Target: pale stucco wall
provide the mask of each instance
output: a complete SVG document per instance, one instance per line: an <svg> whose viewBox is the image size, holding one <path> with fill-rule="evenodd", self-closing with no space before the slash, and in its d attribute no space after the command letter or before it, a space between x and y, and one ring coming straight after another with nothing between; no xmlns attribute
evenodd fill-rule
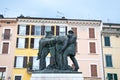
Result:
<svg viewBox="0 0 120 80"><path fill-rule="evenodd" d="M13 68L14 62L14 54L16 43L15 44L16 40L16 35L17 31L16 33L17 29L16 31L17 27L16 29L16 23L12 23L8 24L4 23L0 23L1 27L0 28L0 67L6 67L6 80L7 80L8 77L12 77ZM3 41L2 36L4 29L11 29L11 35L10 40L4 40ZM9 50L8 54L2 54L2 43L4 42L9 42ZM14 21L17 19L3 19L6 20L14 20Z"/></svg>

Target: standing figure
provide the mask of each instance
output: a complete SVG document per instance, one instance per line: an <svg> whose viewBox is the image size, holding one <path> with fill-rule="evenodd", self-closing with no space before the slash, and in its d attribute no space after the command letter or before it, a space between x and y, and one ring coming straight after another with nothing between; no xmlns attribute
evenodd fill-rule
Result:
<svg viewBox="0 0 120 80"><path fill-rule="evenodd" d="M69 30L68 33L67 38L64 43L63 48L62 46L61 52L63 56L63 67L65 70L68 69L68 62L67 57L69 56L73 63L75 67L74 71L78 71L79 67L77 61L75 57L76 51L76 38L77 40L76 36L75 36L73 31L71 30Z"/></svg>
<svg viewBox="0 0 120 80"><path fill-rule="evenodd" d="M38 54L38 58L36 59L40 59L40 70L42 70L46 68L46 57L48 54L49 52L51 55L50 62L52 63L49 65L54 66L55 64L55 43L54 39L55 41L54 36L51 32L52 31L48 31L47 30L46 35L43 39L42 37L41 40L39 42L39 47Z"/></svg>
<svg viewBox="0 0 120 80"><path fill-rule="evenodd" d="M60 70L64 69L63 68L63 54L60 53L62 52L60 52L63 46L65 41L66 41L67 37L68 36L56 36L56 60L57 68Z"/></svg>

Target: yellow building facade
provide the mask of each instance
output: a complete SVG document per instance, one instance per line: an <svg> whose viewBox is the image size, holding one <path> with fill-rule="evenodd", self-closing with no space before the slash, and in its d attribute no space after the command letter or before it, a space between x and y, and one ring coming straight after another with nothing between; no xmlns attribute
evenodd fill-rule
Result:
<svg viewBox="0 0 120 80"><path fill-rule="evenodd" d="M18 18L17 35L16 40L15 44L16 42L16 47L14 56L15 56L14 60L14 64L13 75L12 80L30 80L32 72L36 71L34 70L39 70L39 62L40 64L39 60L35 60L37 59L38 48L39 44L39 40L43 37L44 37L46 33L44 32L48 31L52 31L54 35L66 35L67 31L67 28L66 21L62 20L63 19L57 20L57 25L56 23L56 19L51 19L53 20L46 18L48 19L43 18L45 19L39 18L40 19L36 18ZM46 59L47 65L49 64L50 57L49 53ZM64 23L61 23L62 22Z"/></svg>
<svg viewBox="0 0 120 80"><path fill-rule="evenodd" d="M103 52L104 67L104 74L105 80L120 80L120 62L119 64L120 60L120 24L105 23L103 23L102 38Z"/></svg>

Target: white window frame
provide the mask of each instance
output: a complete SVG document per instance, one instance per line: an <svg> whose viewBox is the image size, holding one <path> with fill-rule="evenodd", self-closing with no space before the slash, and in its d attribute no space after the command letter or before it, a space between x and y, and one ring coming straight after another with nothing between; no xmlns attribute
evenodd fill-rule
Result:
<svg viewBox="0 0 120 80"><path fill-rule="evenodd" d="M8 27L4 28L3 29L3 34L2 32L3 36L3 37L2 37L4 41L4 38L5 29L10 29L10 38L11 40L12 28L6 28Z"/></svg>
<svg viewBox="0 0 120 80"><path fill-rule="evenodd" d="M94 42L95 43L96 53L92 55L101 54L99 53L98 52L98 42L96 41L88 41L88 54L92 54L90 52L90 42Z"/></svg>
<svg viewBox="0 0 120 80"><path fill-rule="evenodd" d="M33 48L36 49L40 48L39 47L39 44L40 38L36 38L34 38L34 44ZM37 39L38 39L38 42L36 42ZM37 44L37 48L36 46ZM35 39L36 39L36 40L35 40Z"/></svg>
<svg viewBox="0 0 120 80"><path fill-rule="evenodd" d="M21 48L21 49L25 48L25 42L25 38L20 38L19 36L18 40L18 41L17 45L18 45L17 48ZM21 42L20 44L19 41L21 41L22 43L23 41L19 40L20 39L24 39L24 40L24 44L23 42L22 44L22 46L18 46L21 45Z"/></svg>
<svg viewBox="0 0 120 80"><path fill-rule="evenodd" d="M24 56L16 56L16 63L15 68L23 68L23 67ZM19 66L16 65L21 63L17 63L17 61L18 57L22 57L23 59L23 61L21 61L22 63L21 64L23 65Z"/></svg>
<svg viewBox="0 0 120 80"><path fill-rule="evenodd" d="M1 43L1 47L0 54L2 54L2 53L3 43L9 43L8 52L7 54L3 54L4 55L10 54L10 45L11 45L10 41L2 41Z"/></svg>
<svg viewBox="0 0 120 80"><path fill-rule="evenodd" d="M101 77L99 76L100 74L99 75L99 70L98 66L99 68L98 63L89 63L89 77L91 77L91 65L96 65L97 67L97 77Z"/></svg>
<svg viewBox="0 0 120 80"><path fill-rule="evenodd" d="M112 57L113 59L112 54L105 54L105 64L106 62L105 67L110 68L114 67L113 66L113 61ZM111 56L112 63L112 67L108 67L106 61L107 63L106 58L106 56Z"/></svg>
<svg viewBox="0 0 120 80"><path fill-rule="evenodd" d="M37 25L35 25L34 35L37 36L39 36L41 35L41 26ZM37 35L36 30L37 32L36 27L39 27L40 29L40 34L38 35Z"/></svg>
<svg viewBox="0 0 120 80"><path fill-rule="evenodd" d="M59 34L60 36L65 36L66 34L66 27L64 26L60 26L59 30ZM65 35L63 35L63 34L64 34Z"/></svg>
<svg viewBox="0 0 120 80"><path fill-rule="evenodd" d="M19 34L18 35L26 35L26 25L19 25ZM20 28L22 26L22 27L25 27L25 31L21 31ZM22 34L21 33L22 33ZM24 33L24 34L23 34Z"/></svg>
<svg viewBox="0 0 120 80"><path fill-rule="evenodd" d="M97 32L97 28L92 26L88 27L87 28L87 39L90 40L96 40L98 38L96 34ZM95 38L89 38L89 28L94 28L94 32Z"/></svg>
<svg viewBox="0 0 120 80"><path fill-rule="evenodd" d="M39 70L39 60L37 60L37 56L33 56L33 62L32 70ZM38 62L37 63L37 67L36 64L34 62ZM36 61L34 61L34 60L35 60ZM35 65L35 66L34 67L34 65Z"/></svg>
<svg viewBox="0 0 120 80"><path fill-rule="evenodd" d="M6 69L5 76L5 80L7 80L7 68L8 70L7 66L0 66L0 68L5 67Z"/></svg>

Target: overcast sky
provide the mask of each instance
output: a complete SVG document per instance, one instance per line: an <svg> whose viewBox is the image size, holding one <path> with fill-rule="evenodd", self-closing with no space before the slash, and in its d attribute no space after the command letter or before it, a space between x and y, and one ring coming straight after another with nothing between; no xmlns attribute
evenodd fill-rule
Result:
<svg viewBox="0 0 120 80"><path fill-rule="evenodd" d="M16 17L20 15L21 14L25 15L23 16L40 17L55 18L59 18L63 16L70 19L80 19L99 20L103 20L103 22L109 22L116 23L120 23L120 0L0 0L0 14L4 14L4 16L9 17Z"/></svg>

